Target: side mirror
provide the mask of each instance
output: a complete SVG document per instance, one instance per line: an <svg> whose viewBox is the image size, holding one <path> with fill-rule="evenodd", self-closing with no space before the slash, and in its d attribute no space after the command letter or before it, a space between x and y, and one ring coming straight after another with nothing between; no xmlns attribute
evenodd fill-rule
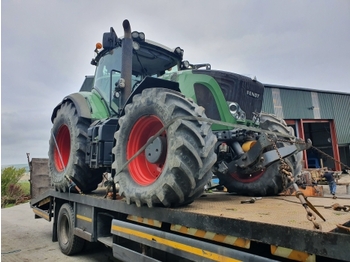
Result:
<svg viewBox="0 0 350 262"><path fill-rule="evenodd" d="M116 47L118 43L118 39L117 35L114 30L112 26L110 29L110 32L107 33L107 32L103 34L103 48L107 50L110 50Z"/></svg>

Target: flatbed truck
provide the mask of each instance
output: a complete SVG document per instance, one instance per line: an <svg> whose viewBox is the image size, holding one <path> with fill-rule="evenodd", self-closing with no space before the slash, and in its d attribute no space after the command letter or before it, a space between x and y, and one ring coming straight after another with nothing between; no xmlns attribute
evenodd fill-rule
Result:
<svg viewBox="0 0 350 262"><path fill-rule="evenodd" d="M123 198L109 199L106 189L101 187L89 194L82 194L56 191L50 187L47 170L47 159L33 158L30 163L31 169L31 187L32 199L30 203L36 218L42 218L52 222L52 241L58 241L62 252L67 255L72 255L82 250L84 241L100 242L111 248L114 257L122 261L350 261L350 224L349 199L312 198L312 202L325 219L325 222L318 216L316 220L308 219L303 207L295 196L264 197L253 201L246 201L248 197L219 192L207 193L187 206L172 208L156 207L150 208L146 206L138 207L134 204L127 204ZM334 203L343 208L338 211L331 208ZM316 221L320 229L315 229L312 221Z"/></svg>

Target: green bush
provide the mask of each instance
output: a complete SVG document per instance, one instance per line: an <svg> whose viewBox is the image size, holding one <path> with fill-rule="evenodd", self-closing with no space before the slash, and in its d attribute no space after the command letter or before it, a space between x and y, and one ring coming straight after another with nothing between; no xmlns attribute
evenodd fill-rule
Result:
<svg viewBox="0 0 350 262"><path fill-rule="evenodd" d="M18 184L21 188L25 196L29 196L30 194L30 182L28 181L20 181Z"/></svg>
<svg viewBox="0 0 350 262"><path fill-rule="evenodd" d="M3 169L2 168L1 175L1 207L5 207L9 204L16 204L20 203L24 201L26 197L21 187L17 184L20 179L26 171L25 168L16 168L12 166L11 166Z"/></svg>

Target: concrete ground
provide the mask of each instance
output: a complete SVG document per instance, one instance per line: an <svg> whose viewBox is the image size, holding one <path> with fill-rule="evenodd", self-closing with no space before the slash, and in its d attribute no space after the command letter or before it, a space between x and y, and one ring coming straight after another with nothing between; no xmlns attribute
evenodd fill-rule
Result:
<svg viewBox="0 0 350 262"><path fill-rule="evenodd" d="M82 254L69 257L61 253L58 242L52 242L52 222L49 222L43 219L34 219L34 214L28 202L9 208L1 209L1 261L6 262L16 262L21 261L25 262L38 261L86 261L90 262L103 261L119 261L113 258L112 250L99 243L87 243Z"/></svg>

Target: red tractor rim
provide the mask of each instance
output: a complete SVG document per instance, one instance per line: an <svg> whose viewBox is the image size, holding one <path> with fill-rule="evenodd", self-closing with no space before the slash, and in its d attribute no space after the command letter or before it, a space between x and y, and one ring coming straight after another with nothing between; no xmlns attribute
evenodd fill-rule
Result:
<svg viewBox="0 0 350 262"><path fill-rule="evenodd" d="M250 183L256 181L262 177L262 176L265 172L265 170L261 170L263 171L258 171L250 174L246 174L232 173L231 176L236 180L243 183Z"/></svg>
<svg viewBox="0 0 350 262"><path fill-rule="evenodd" d="M70 133L68 128L66 125L62 125L59 129L56 135L56 140L57 146L55 143L54 156L54 161L56 168L59 172L63 171L67 165L69 159L70 153Z"/></svg>
<svg viewBox="0 0 350 262"><path fill-rule="evenodd" d="M140 148L146 144L150 137L157 133L164 125L158 117L152 115L150 116L144 116L139 119L135 124L132 129L130 134L127 146L127 159L129 159L135 155ZM166 156L162 157L162 160L156 163L150 163L147 159L144 150L140 155L130 162L129 167L129 171L134 181L140 185L146 186L154 183L161 174L163 170L166 160ZM161 136L165 137L166 133L165 131ZM166 155L166 149L164 155Z"/></svg>

